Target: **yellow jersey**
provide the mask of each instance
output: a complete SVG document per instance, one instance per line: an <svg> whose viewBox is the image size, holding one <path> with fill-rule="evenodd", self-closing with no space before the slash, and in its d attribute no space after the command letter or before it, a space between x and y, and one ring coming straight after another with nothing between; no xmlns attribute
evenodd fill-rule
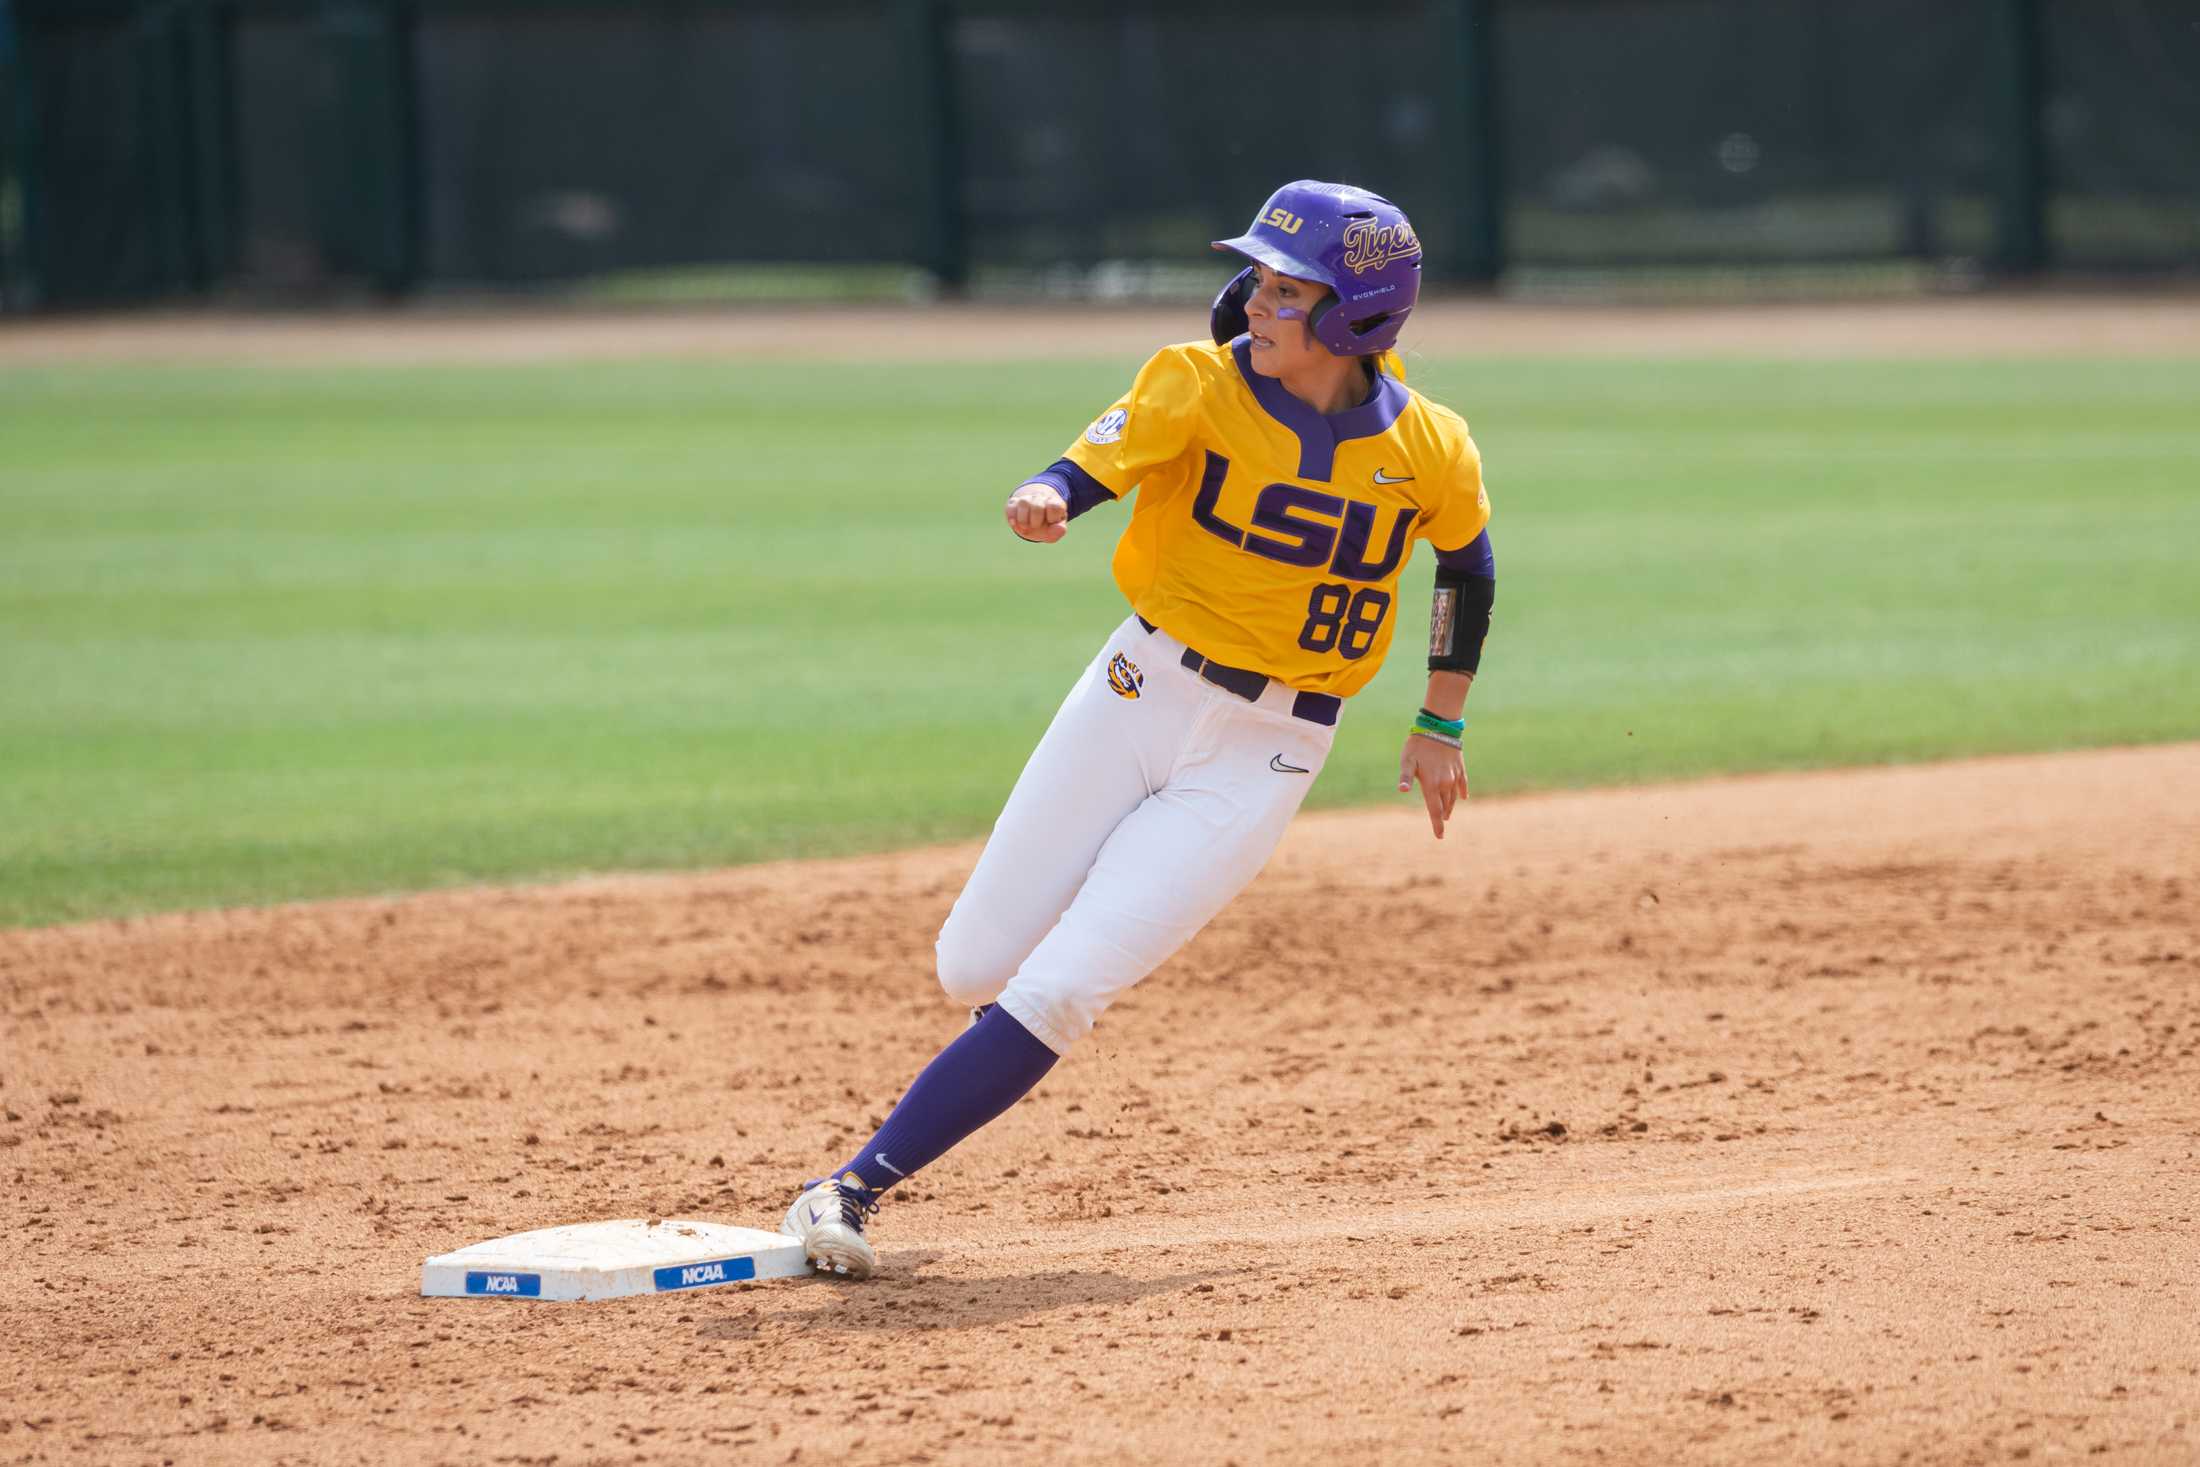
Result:
<svg viewBox="0 0 2200 1467"><path fill-rule="evenodd" d="M1138 496L1113 558L1113 577L1137 614L1218 663L1262 672L1298 690L1350 696L1375 676L1392 640L1397 581L1416 538L1444 551L1464 549L1483 531L1491 514L1478 451L1462 418L1405 385L1388 353L1369 402L1326 417L1252 369L1245 337L1228 345L1193 343L1165 347L1144 364L1128 392L1072 444L1063 457L1112 497Z"/></svg>

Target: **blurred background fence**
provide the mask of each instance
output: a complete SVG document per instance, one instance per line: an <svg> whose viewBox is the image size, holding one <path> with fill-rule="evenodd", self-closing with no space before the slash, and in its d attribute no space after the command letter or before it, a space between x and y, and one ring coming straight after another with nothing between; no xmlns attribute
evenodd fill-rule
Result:
<svg viewBox="0 0 2200 1467"><path fill-rule="evenodd" d="M615 298L1069 288L1086 295L1174 293L1212 283L1204 241L1239 228L1267 190L1291 176L1348 177L1406 202L1430 243L1436 278L1475 284L1846 266L1969 280L2067 273L2200 273L2200 0L1402 0L1348 5L885 0L0 0L0 308L71 307L190 296L319 300L359 294L521 288Z"/></svg>

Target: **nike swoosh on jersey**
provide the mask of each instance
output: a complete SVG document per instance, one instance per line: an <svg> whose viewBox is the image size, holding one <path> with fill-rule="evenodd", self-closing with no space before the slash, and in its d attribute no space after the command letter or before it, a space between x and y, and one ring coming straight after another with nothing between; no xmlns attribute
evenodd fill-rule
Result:
<svg viewBox="0 0 2200 1467"><path fill-rule="evenodd" d="M1286 763L1281 758L1280 753L1273 756L1269 767L1276 772L1291 773L1310 773L1308 769Z"/></svg>
<svg viewBox="0 0 2200 1467"><path fill-rule="evenodd" d="M1384 469L1379 468L1374 472L1373 479L1375 483L1385 485L1409 482L1413 481L1413 476L1400 476L1394 477L1387 475Z"/></svg>

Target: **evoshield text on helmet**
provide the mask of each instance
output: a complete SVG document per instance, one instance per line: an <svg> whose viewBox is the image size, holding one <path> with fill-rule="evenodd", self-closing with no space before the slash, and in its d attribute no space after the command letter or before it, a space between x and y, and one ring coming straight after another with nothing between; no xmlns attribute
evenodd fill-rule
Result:
<svg viewBox="0 0 2200 1467"><path fill-rule="evenodd" d="M1422 258L1421 243L1401 208L1382 196L1348 185L1301 179L1276 191L1261 208L1247 234L1213 242L1214 249L1235 253L1286 275L1327 285L1333 294L1312 310L1308 324L1316 339L1333 354L1351 356L1376 354L1393 346L1418 296ZM1214 323L1218 336L1231 316L1242 323L1244 301L1252 294L1249 269L1232 280L1215 301Z"/></svg>

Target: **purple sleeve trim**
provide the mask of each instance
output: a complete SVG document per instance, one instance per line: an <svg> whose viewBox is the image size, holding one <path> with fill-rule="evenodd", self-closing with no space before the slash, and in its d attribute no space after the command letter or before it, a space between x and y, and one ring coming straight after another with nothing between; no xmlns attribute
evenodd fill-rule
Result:
<svg viewBox="0 0 2200 1467"><path fill-rule="evenodd" d="M1062 494L1068 506L1068 518L1073 519L1100 504L1115 502L1118 496L1074 463L1066 459L1059 459L1046 469L1032 476L1027 482L1042 482L1050 484Z"/></svg>
<svg viewBox="0 0 2200 1467"><path fill-rule="evenodd" d="M1438 565L1457 574L1494 579L1494 558L1489 534L1486 528L1472 543L1461 549L1449 551L1438 549L1436 555Z"/></svg>

